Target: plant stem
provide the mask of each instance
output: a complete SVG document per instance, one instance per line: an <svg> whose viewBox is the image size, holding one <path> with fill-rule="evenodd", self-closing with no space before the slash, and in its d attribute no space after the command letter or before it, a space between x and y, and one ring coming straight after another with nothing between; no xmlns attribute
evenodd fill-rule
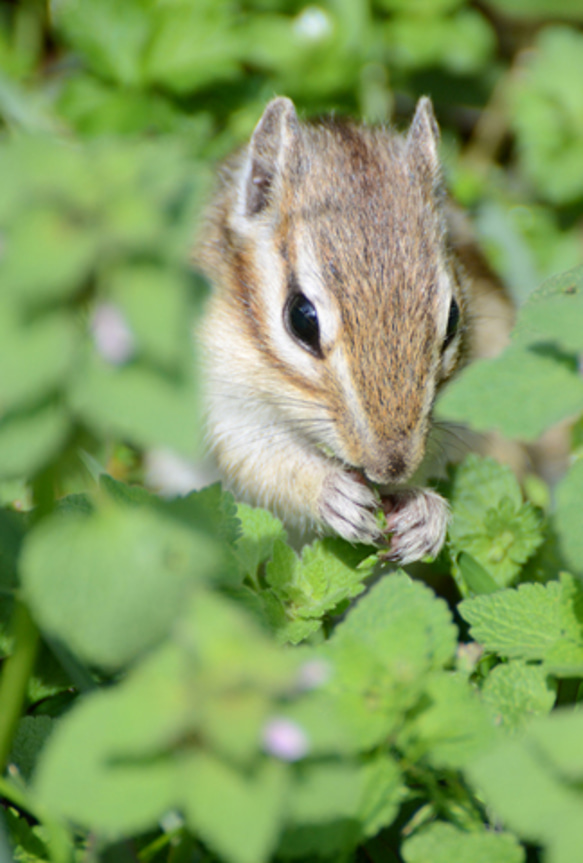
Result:
<svg viewBox="0 0 583 863"><path fill-rule="evenodd" d="M17 600L13 616L14 648L12 655L5 661L0 680L0 772L3 772L10 753L14 732L21 713L29 678L33 668L39 640L39 632L25 605Z"/></svg>

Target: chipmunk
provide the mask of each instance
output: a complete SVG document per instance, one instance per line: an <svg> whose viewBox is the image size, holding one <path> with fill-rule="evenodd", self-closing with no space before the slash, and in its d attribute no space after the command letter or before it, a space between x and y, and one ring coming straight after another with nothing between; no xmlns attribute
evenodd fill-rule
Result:
<svg viewBox="0 0 583 863"><path fill-rule="evenodd" d="M430 99L420 98L407 135L344 121L300 122L292 101L280 96L268 104L247 146L224 165L216 194L206 214L196 251L197 264L214 286L200 333L204 358L209 443L223 479L238 497L272 510L287 526L336 534L353 543L387 545L386 557L404 564L440 552L449 518L448 504L432 489L406 485L423 462L436 392L461 363L468 329L468 292L459 266L449 247L438 147L439 134Z"/></svg>

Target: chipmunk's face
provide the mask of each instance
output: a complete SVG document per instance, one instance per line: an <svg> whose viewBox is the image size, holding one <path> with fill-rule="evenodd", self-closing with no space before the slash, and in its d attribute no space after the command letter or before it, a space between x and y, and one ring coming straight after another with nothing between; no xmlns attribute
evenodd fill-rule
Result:
<svg viewBox="0 0 583 863"><path fill-rule="evenodd" d="M406 141L377 131L342 125L301 127L290 102L278 99L279 105L265 114L255 132L242 170L238 204L231 222L230 272L237 272L237 283L230 295L256 352L257 386L306 442L365 474L370 481L383 484L404 482L412 475L423 457L436 388L456 369L464 327L464 299L447 256L441 212L435 130L430 107L419 109Z"/></svg>
<svg viewBox="0 0 583 863"><path fill-rule="evenodd" d="M350 466L361 469L369 480L380 484L401 483L410 477L423 458L435 391L455 368L461 347L463 299L441 248L442 240L435 214L414 212L423 202L409 202L414 225L408 234L395 237L395 231L382 231L380 243L375 233L382 216L369 220L376 202L368 197L369 209L347 221L333 211L327 215L320 206L304 208L304 216L294 227L285 259L285 294L280 299L283 327L276 337L280 355L293 361L293 369L301 368L315 390L314 403L325 403L331 422L317 430L328 451Z"/></svg>

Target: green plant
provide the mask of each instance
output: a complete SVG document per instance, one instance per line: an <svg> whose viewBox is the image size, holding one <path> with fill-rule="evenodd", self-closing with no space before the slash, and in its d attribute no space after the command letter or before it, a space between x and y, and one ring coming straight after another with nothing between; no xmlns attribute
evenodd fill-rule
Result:
<svg viewBox="0 0 583 863"><path fill-rule="evenodd" d="M334 107L380 120L430 86L444 117L444 141L454 193L470 207L489 253L518 297L544 277L579 264L578 235L582 204L577 91L568 71L580 41L577 8L538 0L536 34L519 0L349 3L226 2L67 0L49 6L30 0L0 11L0 497L0 756L0 795L7 837L17 860L224 861L372 861L505 863L581 861L583 722L578 706L583 668L582 419L583 269L571 269L549 279L523 303L511 344L500 357L471 365L442 396L438 415L529 442L559 421L572 421L572 464L551 497L542 480L530 477L525 494L509 468L471 455L441 482L454 512L447 549L438 560L405 573L381 563L375 550L330 538L293 551L277 518L237 503L217 485L168 499L148 488L148 461L169 451L192 460L200 453L196 344L191 335L207 290L188 264L189 248L214 159L246 136L272 91L285 92L310 112ZM446 91L463 116L469 103L483 111L470 139L448 117ZM512 14L518 39L505 55L497 41L497 16ZM511 133L519 146L503 157ZM560 28L544 19L562 12Z"/></svg>

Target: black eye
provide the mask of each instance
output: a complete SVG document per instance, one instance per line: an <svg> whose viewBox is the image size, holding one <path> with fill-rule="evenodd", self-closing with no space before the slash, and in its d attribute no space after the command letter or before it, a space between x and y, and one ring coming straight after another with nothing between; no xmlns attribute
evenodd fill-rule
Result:
<svg viewBox="0 0 583 863"><path fill-rule="evenodd" d="M460 311L459 306L455 298L452 298L450 306L445 337L442 350L445 351L455 337L458 329L460 317Z"/></svg>
<svg viewBox="0 0 583 863"><path fill-rule="evenodd" d="M295 293L290 298L286 306L285 316L288 329L294 337L302 346L315 355L320 356L319 325L315 307L303 293Z"/></svg>

